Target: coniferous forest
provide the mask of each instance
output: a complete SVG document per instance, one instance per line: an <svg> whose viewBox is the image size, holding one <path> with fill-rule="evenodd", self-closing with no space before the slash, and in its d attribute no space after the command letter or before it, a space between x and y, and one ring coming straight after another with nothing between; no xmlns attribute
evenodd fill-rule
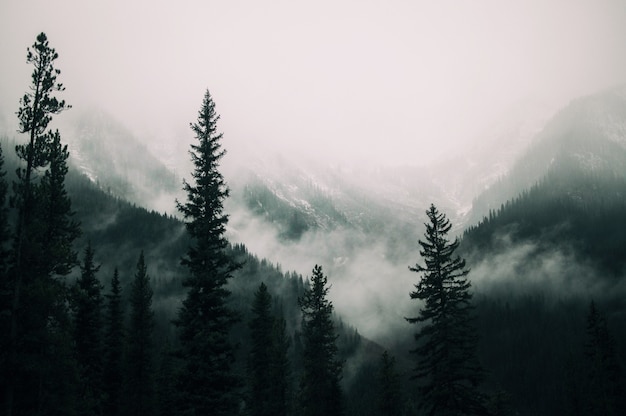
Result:
<svg viewBox="0 0 626 416"><path fill-rule="evenodd" d="M176 201L178 216L149 211L110 193L72 167L62 131L50 129L51 122L72 107L61 98L65 88L57 61L58 55L43 32L26 52L32 80L18 106L19 137L1 140L0 157L0 413L7 415L313 415L626 415L624 368L626 356L626 309L622 277L626 266L626 182L618 174L580 172L571 164L554 165L549 174L525 192L494 209L460 238L453 237L451 219L434 204L424 208L427 218L422 236L416 228L414 264L398 269L414 275L414 285L405 289L414 306L398 319L408 325L388 346L369 340L339 315L331 298L334 277L313 257L306 277L254 256L244 244L230 244L225 233L229 218L224 206L231 193L219 167L226 150L214 99L207 89L191 128L195 140L188 152L194 169L181 185L186 198ZM606 289L602 296L581 289L574 294L532 283L537 263L558 248L573 258L589 259L586 264L603 275L592 284ZM297 241L316 221L259 186L245 189L246 204L278 223L281 238ZM512 245L528 247L528 263L516 264L516 281L472 284L472 266L505 262L504 248ZM344 224L349 220L320 192L316 204L332 208L331 217ZM580 282L580 276L565 276L565 284Z"/></svg>

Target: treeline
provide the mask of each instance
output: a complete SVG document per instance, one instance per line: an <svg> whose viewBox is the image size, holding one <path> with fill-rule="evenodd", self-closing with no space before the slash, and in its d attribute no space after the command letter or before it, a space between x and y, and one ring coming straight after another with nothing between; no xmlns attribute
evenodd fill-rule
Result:
<svg viewBox="0 0 626 416"><path fill-rule="evenodd" d="M501 247L497 238L506 238L513 243L529 242L536 243L540 252L546 252L558 246L566 250L574 250L577 256L594 262L596 267L607 275L616 278L620 276L626 266L626 235L623 231L626 227L626 181L623 177L613 173L587 171L572 163L563 163L554 166L542 180L517 197L504 203L497 209L492 209L478 224L467 229L463 236L465 252L474 251L478 256L481 252L488 253L497 253Z"/></svg>

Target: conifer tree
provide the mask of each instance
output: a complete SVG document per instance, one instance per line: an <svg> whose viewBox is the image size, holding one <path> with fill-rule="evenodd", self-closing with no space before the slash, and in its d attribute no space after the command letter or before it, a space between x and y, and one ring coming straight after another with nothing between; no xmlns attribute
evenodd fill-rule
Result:
<svg viewBox="0 0 626 416"><path fill-rule="evenodd" d="M103 331L102 320L102 308L103 304L102 287L96 275L100 267L94 263L94 251L90 242L88 242L81 267L81 275L75 285L73 301L74 305L74 340L78 364L81 375L81 384L80 393L82 401L84 414L101 414L102 398L102 335Z"/></svg>
<svg viewBox="0 0 626 416"><path fill-rule="evenodd" d="M192 182L184 182L184 188L187 193L187 202L177 204L184 217L187 231L193 241L181 263L189 269L189 275L182 284L189 289L177 319L181 349L179 354L183 361L183 367L178 379L178 390L180 394L180 407L183 413L198 414L233 415L239 407L239 390L241 383L231 368L234 360L234 348L229 339L229 331L238 318L237 314L226 305L229 294L226 285L237 266L226 251L228 244L224 236L228 216L223 213L223 202L229 193L222 176L218 169L220 160L225 154L220 143L223 134L217 133L216 124L219 119L210 93L206 91L197 122L190 125L198 142L192 145L190 153L194 167Z"/></svg>
<svg viewBox="0 0 626 416"><path fill-rule="evenodd" d="M131 287L130 298L130 321L127 339L126 374L124 394L126 401L125 414L129 416L153 415L156 409L153 339L154 318L151 306L153 292L150 285L150 280L142 251L139 257L137 265L137 271Z"/></svg>
<svg viewBox="0 0 626 416"><path fill-rule="evenodd" d="M70 107L53 95L65 88L56 80L60 72L53 63L59 56L50 46L45 33L40 33L27 53L27 62L34 67L28 92L22 97L17 114L21 133L29 135L28 143L16 146L16 151L23 164L16 172L17 178L13 185L11 203L17 214L12 249L9 257L10 265L6 280L9 294L2 300L10 303L0 308L8 311L6 334L7 377L3 395L6 414L11 416L15 410L30 412L35 407L52 409L54 405L50 403L44 404L45 398L54 395L59 403L70 392L58 390L70 379L68 372L72 363L59 361L72 355L68 353L70 335L65 283L57 278L65 276L76 263L76 255L71 249L71 244L78 234L78 226L70 220L71 226L65 227L61 220L72 218L68 200L63 193L66 153L58 152L59 134L48 131L48 126L53 116ZM25 391L23 386L39 385L37 400L33 400L33 391ZM49 167L42 181L36 171ZM55 369L52 363L64 366L65 370Z"/></svg>
<svg viewBox="0 0 626 416"><path fill-rule="evenodd" d="M402 406L400 391L400 381L395 366L395 358L392 356L385 350L381 356L380 368L379 371L378 376L380 388L378 404L379 410L378 415L383 416L389 416L400 415Z"/></svg>
<svg viewBox="0 0 626 416"><path fill-rule="evenodd" d="M122 293L118 270L116 267L111 282L110 294L105 295L107 299L105 321L104 356L103 389L105 394L103 410L103 415L110 416L120 415L122 410L123 384L124 369L123 364L124 338L124 316L122 306Z"/></svg>
<svg viewBox="0 0 626 416"><path fill-rule="evenodd" d="M587 320L587 341L585 347L585 380L583 380L584 390L584 410L586 415L606 415L606 416L623 414L625 401L622 397L621 378L621 369L615 353L614 340L609 331L606 319L592 300L590 304Z"/></svg>
<svg viewBox="0 0 626 416"><path fill-rule="evenodd" d="M419 240L420 254L425 262L424 266L417 264L409 270L422 274L420 279L410 297L424 302L417 317L406 318L408 322L422 324L415 336L417 346L412 352L418 356L414 377L419 381L420 405L427 415L473 415L485 413L484 398L478 389L483 373L476 356L476 333L472 326L472 309L470 287L464 260L454 254L459 244L458 238L450 242L447 235L452 227L445 215L439 212L433 204L426 212L429 220L426 224L425 241Z"/></svg>
<svg viewBox="0 0 626 416"><path fill-rule="evenodd" d="M0 331L4 334L8 334L9 323L7 319L10 314L11 296L11 286L8 277L8 261L10 237L11 237L8 222L8 211L6 206L8 186L5 176L6 172L4 168L4 158L2 152L2 148L0 145ZM0 339L0 374L8 374L8 346L9 337L3 335ZM0 379L0 394L5 392L7 380L2 377Z"/></svg>
<svg viewBox="0 0 626 416"><path fill-rule="evenodd" d="M272 298L265 284L261 284L255 295L252 307L253 317L249 324L251 332L251 349L248 368L250 381L250 388L248 405L249 413L254 416L286 416L288 405L287 394L289 365L287 357L288 341L286 337L284 319L275 317L272 313Z"/></svg>
<svg viewBox="0 0 626 416"><path fill-rule="evenodd" d="M312 272L310 289L306 290L302 297L298 299L302 314L303 366L303 374L301 382L299 397L299 403L301 414L308 416L325 416L339 415L343 413L340 382L342 371L342 364L337 358L336 335L332 318L333 308L332 302L327 299L329 288L327 284L327 278L323 273L321 266L315 265Z"/></svg>
<svg viewBox="0 0 626 416"><path fill-rule="evenodd" d="M174 380L175 375L174 362L174 354L168 341L161 351L160 364L157 379L157 404L158 408L157 414L163 416L177 415L176 403L177 393L175 389L176 386Z"/></svg>

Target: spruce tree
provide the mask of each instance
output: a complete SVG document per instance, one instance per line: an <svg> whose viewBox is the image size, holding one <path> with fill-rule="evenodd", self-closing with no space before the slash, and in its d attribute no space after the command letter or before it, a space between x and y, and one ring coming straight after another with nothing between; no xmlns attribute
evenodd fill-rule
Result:
<svg viewBox="0 0 626 416"><path fill-rule="evenodd" d="M190 125L198 142L192 145L190 153L194 167L192 183L184 181L184 188L187 193L187 202L177 204L184 217L187 230L192 240L182 264L190 270L183 283L188 290L177 319L181 349L179 354L184 363L178 379L178 390L180 394L180 408L183 413L196 414L233 415L239 407L240 378L233 373L234 348L229 339L229 331L239 316L226 305L229 294L226 285L237 266L226 251L228 244L224 236L228 216L223 213L223 202L229 193L222 176L218 169L220 160L225 154L220 143L223 134L217 133L216 124L219 119L210 93L206 91L197 122Z"/></svg>
<svg viewBox="0 0 626 416"><path fill-rule="evenodd" d="M378 374L379 384L380 388L378 400L378 415L383 416L396 416L401 414L402 403L400 391L400 380L395 367L396 362L394 357L385 350L381 356L380 366Z"/></svg>
<svg viewBox="0 0 626 416"><path fill-rule="evenodd" d="M429 220L426 224L425 241L419 240L420 254L425 262L424 266L417 264L409 269L422 275L410 297L424 302L417 317L405 319L409 322L421 325L415 336L417 346L412 352L418 356L414 376L419 381L420 405L427 415L473 415L485 413L484 399L478 388L483 376L476 354L477 333L472 325L472 311L470 283L467 277L469 270L465 268L465 260L453 255L459 244L458 238L451 242L448 237L451 226L445 215L439 212L433 204L426 212Z"/></svg>
<svg viewBox="0 0 626 416"><path fill-rule="evenodd" d="M103 298L101 293L103 288L96 275L100 267L94 263L94 251L90 242L88 242L81 267L81 275L75 285L73 300L74 306L74 341L81 378L81 389L80 393L83 405L82 414L100 414L102 403L102 336L103 332L102 315Z"/></svg>
<svg viewBox="0 0 626 416"><path fill-rule="evenodd" d="M129 416L153 415L156 409L154 360L153 341L154 315L151 307L153 292L150 285L150 278L147 272L143 250L138 258L137 269L131 288L130 297L130 321L127 339L126 373L124 395L126 401L125 414Z"/></svg>
<svg viewBox="0 0 626 416"><path fill-rule="evenodd" d="M249 413L254 416L286 416L288 405L287 395L289 366L287 357L288 341L286 337L284 319L275 317L272 313L272 298L265 284L261 284L255 295L252 307L253 317L249 324L251 332L251 349L248 368L250 387L248 405Z"/></svg>
<svg viewBox="0 0 626 416"><path fill-rule="evenodd" d="M583 407L586 415L604 415L608 416L623 414L625 402L622 396L621 377L621 368L615 352L614 340L610 332L605 318L592 300L590 304L587 319L587 340L585 346L585 370L583 384L584 388L583 395Z"/></svg>
<svg viewBox="0 0 626 416"><path fill-rule="evenodd" d="M6 173L4 166L4 158L2 152L2 148L0 145L0 331L4 334L8 333L9 324L8 317L10 316L11 294L12 292L8 274L8 261L10 238L11 236L9 226L7 204L7 197L8 185L5 177ZM9 369L8 364L9 337L3 335L0 339L0 374L8 374ZM6 391L6 384L8 381L4 377L0 377L0 395Z"/></svg>
<svg viewBox="0 0 626 416"><path fill-rule="evenodd" d="M7 415L12 415L14 411L31 412L46 407L51 413L57 404L69 399L71 387L67 383L72 365L69 361L70 334L67 304L67 289L64 282L58 278L66 275L76 263L76 255L70 246L78 234L78 225L72 222L69 200L63 192L63 182L65 177L67 153L59 152L60 137L58 132L47 131L53 115L70 107L53 95L65 88L56 80L60 72L53 64L59 55L50 46L45 33L40 33L27 53L27 62L34 67L29 90L21 99L17 114L21 133L29 135L27 143L16 146L16 153L23 163L16 171L17 180L13 184L12 206L16 212L16 223L6 279L8 294L2 301L10 303L0 308L8 311L6 334L7 381L4 387L4 407ZM24 388L37 384L38 390L33 401L33 391ZM43 175L36 173L43 168L49 168ZM54 402L45 400L54 396Z"/></svg>
<svg viewBox="0 0 626 416"><path fill-rule="evenodd" d="M123 383L124 369L123 365L124 337L124 315L122 305L122 293L118 270L116 267L111 282L110 294L105 295L107 299L105 321L104 357L103 390L105 394L103 409L103 415L110 416L120 415L122 411Z"/></svg>
<svg viewBox="0 0 626 416"><path fill-rule="evenodd" d="M310 289L306 290L302 297L298 299L302 314L303 367L303 374L300 387L299 398L300 413L304 416L330 416L343 414L341 384L342 362L337 359L337 354L336 335L332 318L333 308L332 302L327 299L329 288L327 284L327 278L323 273L321 266L315 265L312 272Z"/></svg>

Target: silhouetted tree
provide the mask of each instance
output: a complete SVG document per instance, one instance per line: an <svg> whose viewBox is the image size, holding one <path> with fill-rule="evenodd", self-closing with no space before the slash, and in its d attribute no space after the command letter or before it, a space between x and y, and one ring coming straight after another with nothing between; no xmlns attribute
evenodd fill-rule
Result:
<svg viewBox="0 0 626 416"><path fill-rule="evenodd" d="M399 375L397 374L395 366L395 358L388 353L388 351L384 351L381 357L380 366L378 376L380 388L378 404L379 408L379 416L398 416L401 414L402 404Z"/></svg>
<svg viewBox="0 0 626 416"><path fill-rule="evenodd" d="M126 374L124 394L126 400L125 413L130 416L136 416L153 414L156 409L153 339L154 318L151 306L153 292L150 286L150 280L142 251L139 257L137 265L137 271L131 287L130 298L130 321L127 339Z"/></svg>
<svg viewBox="0 0 626 416"><path fill-rule="evenodd" d="M586 415L606 415L606 416L623 414L624 408L619 409L625 404L622 397L621 378L621 369L615 353L614 341L609 331L605 317L599 312L593 300L590 305L587 320L587 341L585 347L585 379L583 383L584 388L583 395L584 399L583 406Z"/></svg>
<svg viewBox="0 0 626 416"><path fill-rule="evenodd" d="M102 314L103 298L101 292L103 288L96 275L100 267L94 263L94 251L90 241L85 250L81 271L81 275L75 284L73 300L74 318L74 340L79 368L81 376L81 384L80 391L84 414L101 414L102 398L102 335L103 331L102 320Z"/></svg>
<svg viewBox="0 0 626 416"><path fill-rule="evenodd" d="M327 284L327 278L323 273L321 266L315 265L312 272L310 289L305 291L303 296L298 300L302 313L303 370L303 376L301 381L299 403L301 414L307 416L339 415L343 413L341 388L339 384L342 372L342 362L337 359L336 335L332 318L333 308L332 302L327 299L329 288Z"/></svg>
<svg viewBox="0 0 626 416"><path fill-rule="evenodd" d="M417 346L412 352L418 356L414 377L419 380L420 406L428 415L472 415L485 413L484 399L478 388L483 377L483 373L476 356L476 333L472 325L472 312L470 284L466 276L470 272L465 267L465 260L453 255L460 241L456 240L450 242L447 236L452 224L433 205L426 211L429 221L426 225L425 241L419 240L421 248L420 253L426 265L417 264L409 270L423 274L409 297L425 302L416 318L406 318L408 322L422 324L415 336Z"/></svg>
<svg viewBox="0 0 626 416"><path fill-rule="evenodd" d="M117 267L115 268L111 283L110 293L106 295L107 299L105 321L104 358L103 389L105 393L105 399L103 409L103 414L112 416L121 414L122 410L123 384L124 369L123 365L124 337L124 315L122 305L122 291Z"/></svg>
<svg viewBox="0 0 626 416"><path fill-rule="evenodd" d="M159 370L157 378L157 403L158 409L157 414L163 416L177 415L176 400L177 396L175 380L174 355L170 345L166 343L161 352Z"/></svg>
<svg viewBox="0 0 626 416"><path fill-rule="evenodd" d="M274 317L272 313L272 298L265 284L261 283L255 295L252 307L253 317L249 324L251 332L251 349L248 368L250 385L248 405L249 413L254 416L287 415L287 394L289 366L287 356L288 340L286 339L284 319Z"/></svg>
<svg viewBox="0 0 626 416"><path fill-rule="evenodd" d="M176 322L179 331L183 368L178 380L180 399L179 407L183 413L222 415L233 415L238 408L240 400L238 392L241 384L239 377L235 375L231 367L234 360L234 348L229 339L229 333L232 326L238 319L238 315L226 305L230 293L225 286L232 273L237 267L226 251L228 244L224 236L228 216L223 213L223 202L229 193L222 176L218 169L220 160L224 154L220 142L223 134L217 133L216 124L219 118L215 111L215 104L207 90L196 123L191 125L198 142L192 145L190 153L194 168L192 173L193 181L184 183L184 188L187 193L187 203L178 203L178 208L183 215L192 243L182 261L183 265L188 267L190 274L183 282L188 291Z"/></svg>
<svg viewBox="0 0 626 416"><path fill-rule="evenodd" d="M1 308L9 310L7 334L7 381L4 387L5 410L8 416L16 410L27 412L46 410L51 414L64 400L70 402L71 390L66 381L71 380L70 362L70 358L69 325L66 286L56 277L66 275L76 263L76 255L71 246L78 233L78 225L72 221L69 199L64 192L67 152L60 144L60 133L47 131L52 115L70 107L52 95L65 88L56 80L60 72L53 64L59 55L49 45L46 35L41 33L27 53L27 63L34 65L29 91L22 97L17 114L21 133L29 134L28 143L16 146L17 155L25 164L16 170L17 178L13 185L14 192L11 202L17 213L16 225L7 281L9 305ZM49 167L39 182L35 171L45 167ZM24 386L39 386L35 395L32 389L25 391Z"/></svg>

